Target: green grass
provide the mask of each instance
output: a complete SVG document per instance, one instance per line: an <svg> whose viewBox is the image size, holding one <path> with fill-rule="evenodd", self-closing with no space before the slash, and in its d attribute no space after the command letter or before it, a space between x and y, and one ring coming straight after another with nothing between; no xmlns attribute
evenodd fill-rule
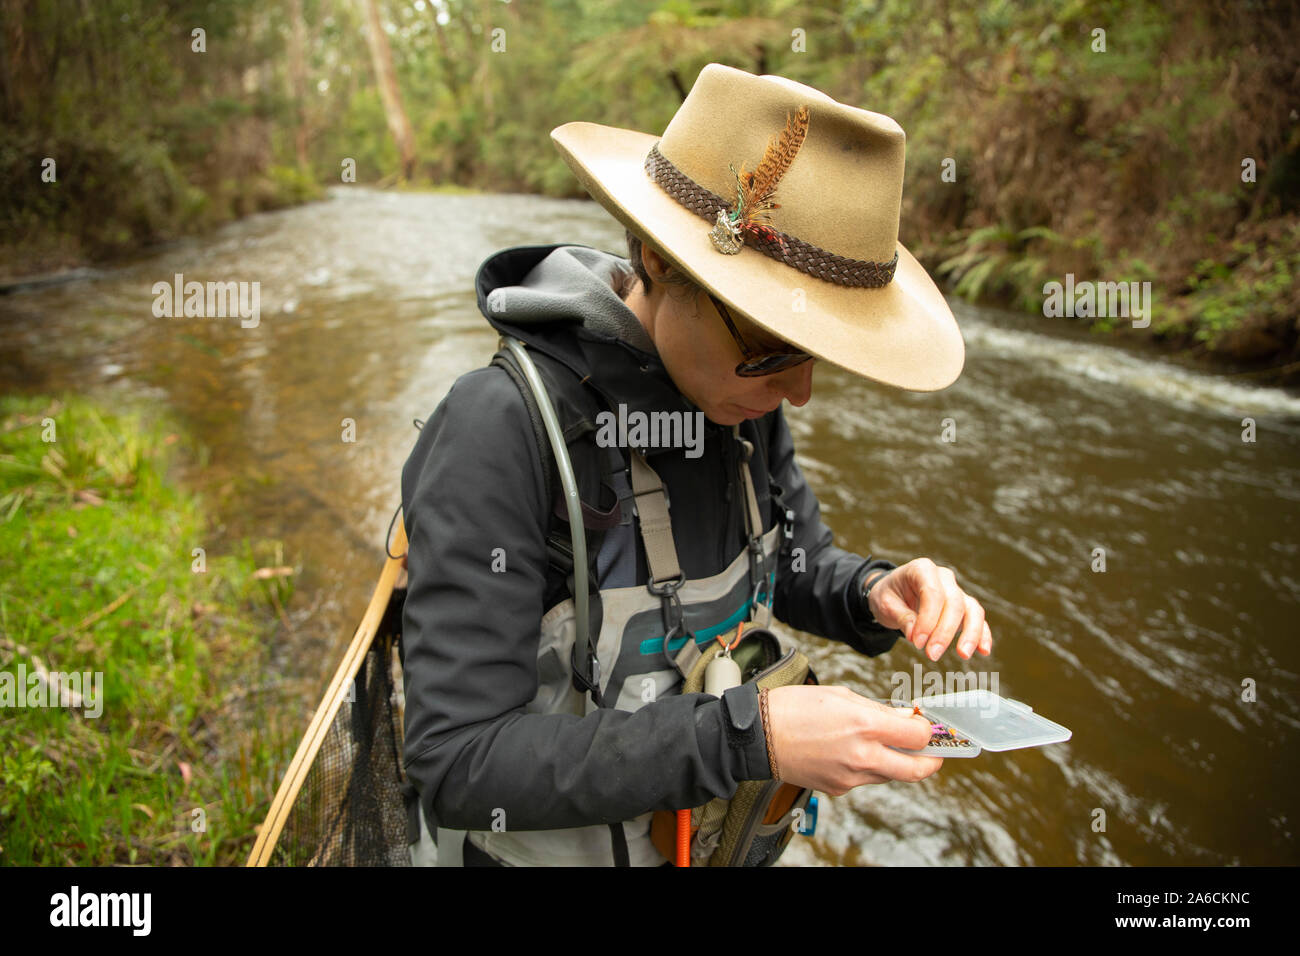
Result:
<svg viewBox="0 0 1300 956"><path fill-rule="evenodd" d="M84 399L0 398L0 671L99 672L102 676L102 714L90 717L90 696L81 708L59 706L0 709L0 864L237 864L244 860L301 728L300 703L267 676L268 652L292 590L291 577L254 578L256 567L286 563L275 543L243 544L238 554L224 554L206 527L200 500L167 480L171 455L187 452L187 442L163 421L135 414L110 415ZM205 548L206 571L195 571L194 548Z"/></svg>
<svg viewBox="0 0 1300 956"><path fill-rule="evenodd" d="M1277 324L1295 320L1296 275L1300 270L1300 224L1290 230L1289 241L1260 248L1253 242L1237 242L1233 244L1233 267L1210 260L1202 260L1187 281L1196 310L1196 339L1214 348L1225 333L1258 315Z"/></svg>
<svg viewBox="0 0 1300 956"><path fill-rule="evenodd" d="M1017 230L1002 225L973 230L967 235L956 240L958 252L940 263L934 273L953 282L953 295L973 301L989 298L1008 301L1018 308L1029 311L1041 311L1044 295L1042 289L1044 283L1053 277L1047 253L1067 243L1062 237L1043 226Z"/></svg>

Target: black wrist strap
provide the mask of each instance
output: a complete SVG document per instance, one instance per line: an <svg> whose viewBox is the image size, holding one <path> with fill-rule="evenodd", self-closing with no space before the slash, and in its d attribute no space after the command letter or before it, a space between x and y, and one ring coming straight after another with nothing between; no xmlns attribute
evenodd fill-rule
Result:
<svg viewBox="0 0 1300 956"><path fill-rule="evenodd" d="M878 569L870 569L864 576L862 590L862 600L873 625L880 626L880 622L876 618L874 613L871 609L868 601L870 590L882 579L891 573L890 569Z"/></svg>

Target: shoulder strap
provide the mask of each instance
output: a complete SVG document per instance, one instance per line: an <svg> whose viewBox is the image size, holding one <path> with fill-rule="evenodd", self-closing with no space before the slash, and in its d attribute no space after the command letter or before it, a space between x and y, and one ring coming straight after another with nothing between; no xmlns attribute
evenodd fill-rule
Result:
<svg viewBox="0 0 1300 956"><path fill-rule="evenodd" d="M692 633L687 626L677 592L686 580L678 560L663 481L646 460L644 449L633 448L630 457L632 485L639 525L649 573L648 591L661 598L665 629L663 653L665 658L684 678L691 673L701 653ZM772 588L766 586L768 570L762 547L763 526L749 464L754 445L742 437L738 425L732 428L732 436L742 450L736 461L742 495L741 505L746 533L752 595L750 600L751 620L762 626L769 624ZM687 638L678 652L672 652L671 642L684 634ZM759 604L760 594L766 587L768 600L766 607Z"/></svg>
<svg viewBox="0 0 1300 956"><path fill-rule="evenodd" d="M611 524L617 522L621 508L617 499L608 514L583 502L567 447L564 428L552 404L545 381L523 342L511 336L502 336L502 346L491 362L501 366L516 383L528 409L542 463L548 506L546 543L549 564L557 570L575 604L576 634L585 635L585 653L580 652L581 640L575 642L571 661L574 687L590 695L597 706L604 706L600 692L600 676L596 645L602 614L595 569L596 547L588 547L587 532L593 530L597 543ZM601 455L600 469L604 483L612 486L612 465L607 455ZM567 518L568 533L560 525L559 518Z"/></svg>
<svg viewBox="0 0 1300 956"><path fill-rule="evenodd" d="M644 449L632 448L630 458L632 486L651 584L662 587L675 581L679 585L685 580L680 568L671 529L668 505L662 481L646 460Z"/></svg>
<svg viewBox="0 0 1300 956"><path fill-rule="evenodd" d="M503 349L494 355L491 364L499 366L512 378L524 399L541 459L546 507L549 509L555 498L555 459L540 409L532 388L519 365L510 360L511 352Z"/></svg>
<svg viewBox="0 0 1300 956"><path fill-rule="evenodd" d="M586 637L586 665L580 668L577 651L579 642L575 640L572 663L575 669L575 680L581 679L598 707L604 706L599 686L599 665L595 640L589 622L591 584L582 503L563 433L541 376L522 342L511 336L501 336L505 346L521 367L522 373L511 374L518 385L521 374L528 388L521 388L536 435L539 415L548 441L538 440L539 448L543 450L543 465L549 502L552 483L544 449L549 445L565 498L571 531L576 634ZM630 866L630 860L625 833L620 822L610 822L610 829L615 866Z"/></svg>
<svg viewBox="0 0 1300 956"><path fill-rule="evenodd" d="M790 553L793 546L793 530L795 513L787 505L784 499L785 490L776 480L772 472L770 462L770 431L760 427L757 431L759 441L756 449L760 455L761 467L766 472L768 484L770 513L775 523L781 524L782 529L778 567Z"/></svg>
<svg viewBox="0 0 1300 956"><path fill-rule="evenodd" d="M557 570L563 580L571 575L574 565L570 536L559 527L556 518L558 483L558 468L542 415L533 390L512 352L503 347L491 360L491 364L501 367L511 378L520 392L529 415L541 464L544 500L546 509L546 545L549 565Z"/></svg>

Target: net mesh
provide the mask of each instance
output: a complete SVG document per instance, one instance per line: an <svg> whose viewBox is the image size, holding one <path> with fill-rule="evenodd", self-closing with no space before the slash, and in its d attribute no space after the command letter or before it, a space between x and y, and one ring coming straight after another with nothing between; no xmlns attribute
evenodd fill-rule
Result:
<svg viewBox="0 0 1300 956"><path fill-rule="evenodd" d="M401 613L405 590L394 590L387 610L344 701L332 721L321 746L292 805L268 864L274 866L410 866L406 818L403 796L405 777L402 762L403 734L400 647Z"/></svg>

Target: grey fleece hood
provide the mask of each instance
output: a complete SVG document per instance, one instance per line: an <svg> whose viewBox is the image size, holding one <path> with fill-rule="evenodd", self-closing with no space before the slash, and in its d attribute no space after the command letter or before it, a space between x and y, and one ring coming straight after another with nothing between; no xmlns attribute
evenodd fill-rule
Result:
<svg viewBox="0 0 1300 956"><path fill-rule="evenodd" d="M494 254L481 265L475 280L479 308L492 326L561 361L600 392L611 409L624 404L629 412L678 412L694 414L700 410L676 389L642 324L615 291L636 276L628 260L584 245L517 246ZM708 421L709 431L725 429Z"/></svg>
<svg viewBox="0 0 1300 956"><path fill-rule="evenodd" d="M636 276L628 260L585 246L565 245L558 246L522 247L504 251L488 261L478 275L481 282L509 282L511 269L528 268L528 272L511 285L479 286L490 322L496 317L515 325L537 325L580 317L587 328L615 339L625 339L642 351L652 355L657 353L647 333L616 291ZM549 251L529 268L532 256L514 255L526 251ZM502 259L499 268L493 263Z"/></svg>

